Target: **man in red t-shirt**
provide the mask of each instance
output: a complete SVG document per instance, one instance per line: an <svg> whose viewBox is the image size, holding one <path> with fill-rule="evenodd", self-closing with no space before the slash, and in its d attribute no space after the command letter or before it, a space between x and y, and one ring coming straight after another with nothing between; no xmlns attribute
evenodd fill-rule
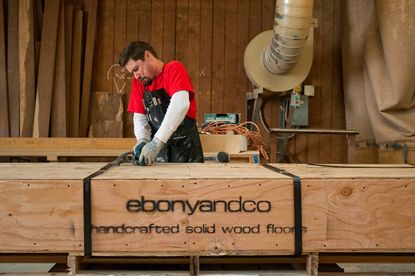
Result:
<svg viewBox="0 0 415 276"><path fill-rule="evenodd" d="M133 156L134 164L143 165L150 165L157 160L161 162L205 162L196 123L196 105L195 94L189 77L183 65L177 61L172 61L165 64L160 60L151 45L145 42L136 41L129 44L120 54L119 64L134 76L131 91L128 111L134 114L134 131L137 141Z"/></svg>

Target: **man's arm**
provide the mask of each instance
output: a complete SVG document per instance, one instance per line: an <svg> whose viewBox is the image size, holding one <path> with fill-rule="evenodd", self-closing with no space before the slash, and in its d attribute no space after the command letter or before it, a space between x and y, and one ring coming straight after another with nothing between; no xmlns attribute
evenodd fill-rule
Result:
<svg viewBox="0 0 415 276"><path fill-rule="evenodd" d="M151 137L151 128L148 123L147 117L143 114L139 113L134 113L133 119L134 125L134 133L136 137L137 141L133 149L133 155L132 159L134 165L138 165L139 158L141 154L143 147L150 141Z"/></svg>
<svg viewBox="0 0 415 276"><path fill-rule="evenodd" d="M151 136L151 128L148 123L148 121L146 115L139 113L134 113L133 119L134 127L134 133L138 142L141 139L145 139L150 142Z"/></svg>
<svg viewBox="0 0 415 276"><path fill-rule="evenodd" d="M184 90L182 90L175 93L171 98L170 103L168 107L162 123L158 131L156 132L155 137L164 143L168 143L167 142L171 136L182 122L186 115L190 107L189 92Z"/></svg>

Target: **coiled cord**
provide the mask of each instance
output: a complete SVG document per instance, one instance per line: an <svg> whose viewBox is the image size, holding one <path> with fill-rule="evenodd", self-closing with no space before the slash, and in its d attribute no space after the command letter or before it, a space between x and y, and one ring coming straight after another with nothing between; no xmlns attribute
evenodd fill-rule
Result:
<svg viewBox="0 0 415 276"><path fill-rule="evenodd" d="M234 124L228 124L217 122L211 123L206 126L202 129L202 132L210 134L228 134L232 131L232 134L244 135L248 140L248 144L249 148L254 150L258 150L263 157L268 161L269 158L264 148L264 143L258 127L254 122L248 121L242 123L238 125ZM254 125L256 130L249 130L247 126Z"/></svg>

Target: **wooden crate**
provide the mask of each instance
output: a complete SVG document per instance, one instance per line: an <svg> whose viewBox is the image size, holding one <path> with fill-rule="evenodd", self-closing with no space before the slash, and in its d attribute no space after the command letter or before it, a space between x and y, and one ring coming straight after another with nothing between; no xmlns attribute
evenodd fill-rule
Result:
<svg viewBox="0 0 415 276"><path fill-rule="evenodd" d="M128 163L115 167L92 179L92 248L94 256L116 256L263 255L281 255L294 254L293 186L291 178L256 164L225 164L159 164L149 167L134 167ZM301 177L302 181L303 249L304 253L329 252L415 252L415 169L409 166L333 167L292 164L272 164ZM30 164L0 164L0 224L0 253L70 252L75 254L83 255L83 178L102 167L99 163L76 163ZM246 207L243 212L238 209L241 204ZM158 204L159 210L153 209Z"/></svg>

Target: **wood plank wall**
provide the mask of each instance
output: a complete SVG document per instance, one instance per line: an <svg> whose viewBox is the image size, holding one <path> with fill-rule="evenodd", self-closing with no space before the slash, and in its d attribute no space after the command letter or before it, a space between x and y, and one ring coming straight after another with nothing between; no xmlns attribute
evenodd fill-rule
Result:
<svg viewBox="0 0 415 276"><path fill-rule="evenodd" d="M164 61L177 59L183 62L191 77L197 97L199 124L205 113L237 112L242 114L242 121L247 120L245 94L252 89L244 71L243 58L246 45L258 34L273 27L275 0L60 0L64 2L65 28L65 47L57 49L58 54L67 56L65 64L57 62L59 68L48 82L57 102L56 90L67 90L59 96L70 104L65 108L52 111L51 130L47 129L49 119L36 122L46 124L45 135L61 136L85 136L89 131L89 136L102 137L133 137L132 115L126 112L131 84L130 77L113 65L117 63L119 54L129 41L138 40L149 41ZM310 99L309 128L344 129L345 125L340 53L341 9L340 0L314 0L314 17L320 22L314 32L314 62L310 73L304 84L315 85L315 96ZM35 50L35 60L29 63L39 68L40 28L47 18L43 18L42 5L54 2L38 0L34 2L33 21L34 27L26 26L24 21L17 22L15 17L18 1L2 0L0 10L3 19L0 23L0 55L8 58L6 64L0 62L0 76L2 80L0 89L1 107L0 133L4 136L20 136L31 136L30 124L34 112L23 108L33 107L34 80L19 83L19 62L26 62L22 53L19 61L16 56L19 44L14 29L24 30L28 28L34 31L33 38L28 37L32 48L21 48L22 52ZM289 140L288 151L294 162L308 162L339 163L346 162L346 137L326 135L296 135ZM271 93L267 96L264 111L265 120L273 127L279 127L279 94ZM91 42L94 36L92 30L89 38L85 35L88 23L94 15L88 16L88 5L96 1L98 6L95 43ZM23 132L25 120L19 119L19 108L28 118L29 129ZM55 112L68 115L61 121L55 121ZM18 97L19 85L30 97ZM66 78L65 85L59 87L57 78ZM264 140L269 146L269 136L262 130ZM86 93L82 98L88 99L81 105L81 88ZM83 117L81 129L78 124ZM47 77L41 73L38 78ZM63 45L54 38L56 44ZM85 74L93 74L91 79ZM39 79L35 80L39 89ZM85 44L90 45L86 52Z"/></svg>
<svg viewBox="0 0 415 276"><path fill-rule="evenodd" d="M119 52L131 40L145 40L151 42L161 58L165 61L176 59L182 61L188 70L197 94L198 120L200 124L204 113L238 112L243 114L242 118L246 121L246 105L245 94L251 87L243 69L243 57L245 48L251 39L261 32L272 28L276 0L106 0L99 1L97 36L94 59L94 72L92 82L92 91L115 93L122 85L106 77L109 68L118 61ZM341 13L340 0L314 0L314 17L320 21L315 31L314 58L312 69L304 84L315 85L315 96L310 99L309 128L341 129L345 128L343 96L341 77L340 44ZM295 135L289 142L289 153L295 162L314 162L337 163L346 162L346 137L326 135ZM274 127L278 127L279 117L279 96L273 93L266 103L264 112L267 122ZM124 111L124 136L133 138L132 115ZM123 106L126 111L131 83L127 80L126 86L122 93ZM268 138L264 132L264 140L269 143ZM115 70L109 73L112 78Z"/></svg>
<svg viewBox="0 0 415 276"><path fill-rule="evenodd" d="M86 137L89 126L89 96L91 90L95 33L98 0L1 0L0 5L0 81L0 116L0 135L14 137L51 137L79 136ZM74 11L82 16L73 25ZM82 122L80 127L79 114Z"/></svg>

